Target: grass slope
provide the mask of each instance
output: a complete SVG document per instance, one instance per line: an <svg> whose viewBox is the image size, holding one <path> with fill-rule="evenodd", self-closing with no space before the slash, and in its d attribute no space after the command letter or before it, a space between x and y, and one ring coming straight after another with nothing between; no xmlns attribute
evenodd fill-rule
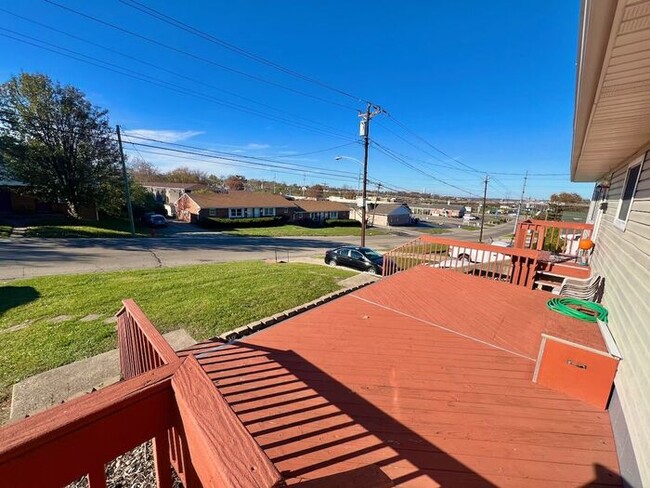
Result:
<svg viewBox="0 0 650 488"><path fill-rule="evenodd" d="M120 308L122 299L133 297L160 331L165 332L183 327L198 341L314 299L339 288L337 281L353 275L350 271L306 264L267 264L260 262L244 262L91 274L47 277L8 282L0 287L0 390L31 375L106 351L116 346L115 325L102 322ZM29 320L33 321L27 328L3 333L7 328ZM87 322L79 320L90 314L104 314L100 319ZM70 315L72 320L54 323L50 320L60 315Z"/></svg>
<svg viewBox="0 0 650 488"><path fill-rule="evenodd" d="M288 225L269 227L245 228L229 230L224 232L232 235L264 237L285 237L308 236L361 236L361 229L357 227L337 227L309 228L296 225L286 224ZM367 236L387 234L387 232L381 229L372 228L367 230Z"/></svg>
<svg viewBox="0 0 650 488"><path fill-rule="evenodd" d="M29 227L25 233L25 237L58 238L68 238L91 237L101 238L112 237L131 237L129 221L123 219L109 218L98 221L85 221L75 222L61 219L44 222ZM149 229L141 226L136 222L136 236L143 236L149 234Z"/></svg>

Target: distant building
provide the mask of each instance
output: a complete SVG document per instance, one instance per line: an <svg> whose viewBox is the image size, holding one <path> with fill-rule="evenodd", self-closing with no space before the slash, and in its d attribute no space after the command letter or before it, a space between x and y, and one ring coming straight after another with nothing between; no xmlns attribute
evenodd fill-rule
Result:
<svg viewBox="0 0 650 488"><path fill-rule="evenodd" d="M462 218L468 210L464 205L446 205L442 206L438 205L421 205L411 207L413 215L422 215L439 216L455 218Z"/></svg>
<svg viewBox="0 0 650 488"><path fill-rule="evenodd" d="M369 225L382 226L394 226L407 225L411 223L411 210L409 206L405 204L387 204L381 203L376 205L371 203L368 207L366 218ZM355 219L361 221L361 209L352 209L351 216Z"/></svg>
<svg viewBox="0 0 650 488"><path fill-rule="evenodd" d="M314 221L319 221L338 219L350 219L350 206L346 205L342 203L325 200L301 200L296 202L297 209L294 214L294 220L308 219Z"/></svg>
<svg viewBox="0 0 650 488"><path fill-rule="evenodd" d="M150 192L153 193L158 203L163 204L174 204L183 194L198 190L208 190L209 186L204 184L169 182L141 182L140 185Z"/></svg>
<svg viewBox="0 0 650 488"><path fill-rule="evenodd" d="M289 220L293 218L294 213L299 210L296 204L280 195L269 193L237 191L226 193L204 193L194 194L186 193L181 196L176 203L176 212L180 220L194 223L198 223L210 218L220 218L231 219L269 217L282 216Z"/></svg>

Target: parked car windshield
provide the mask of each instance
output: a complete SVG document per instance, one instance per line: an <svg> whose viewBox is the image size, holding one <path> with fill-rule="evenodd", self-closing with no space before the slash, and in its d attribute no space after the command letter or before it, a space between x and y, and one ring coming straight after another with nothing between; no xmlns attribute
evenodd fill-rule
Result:
<svg viewBox="0 0 650 488"><path fill-rule="evenodd" d="M382 258L382 255L376 251L370 248L361 248L360 251L367 257L371 260L378 260Z"/></svg>

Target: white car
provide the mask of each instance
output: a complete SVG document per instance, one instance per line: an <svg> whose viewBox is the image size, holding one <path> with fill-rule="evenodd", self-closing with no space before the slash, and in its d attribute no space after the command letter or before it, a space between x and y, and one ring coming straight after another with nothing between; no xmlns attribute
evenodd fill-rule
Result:
<svg viewBox="0 0 650 488"><path fill-rule="evenodd" d="M479 263L492 262L504 260L507 256L501 253L481 250L469 247L457 246L450 246L449 251L449 256L453 259L460 261L468 261L474 263ZM511 247L510 242L504 241L493 241L490 245L500 247Z"/></svg>

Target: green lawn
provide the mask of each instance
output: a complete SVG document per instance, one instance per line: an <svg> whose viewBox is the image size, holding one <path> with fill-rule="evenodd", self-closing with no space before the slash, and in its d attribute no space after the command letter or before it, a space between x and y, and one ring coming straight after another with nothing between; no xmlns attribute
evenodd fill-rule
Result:
<svg viewBox="0 0 650 488"><path fill-rule="evenodd" d="M246 228L227 230L222 232L232 235L264 237L285 237L308 236L361 236L361 229L358 227L335 227L309 228L296 225L286 224L288 225L265 227ZM366 235L370 236L377 235L383 235L387 233L384 229L368 228Z"/></svg>
<svg viewBox="0 0 650 488"><path fill-rule="evenodd" d="M77 222L63 219L56 219L39 223L28 228L25 233L25 237L60 238L99 237L103 238L108 237L131 237L129 220L113 218L105 218L98 221L81 221ZM139 236L149 235L149 229L141 226L136 222L136 235Z"/></svg>
<svg viewBox="0 0 650 488"><path fill-rule="evenodd" d="M0 238L5 238L9 237L13 227L12 226L8 224L0 223Z"/></svg>
<svg viewBox="0 0 650 488"><path fill-rule="evenodd" d="M8 386L31 375L106 351L116 346L115 325L103 322L120 308L122 299L133 298L162 333L183 327L197 340L209 338L236 327L298 305L338 289L337 281L353 275L352 271L305 264L267 264L260 262L243 262L79 275L55 276L7 282L0 286L0 394L7 391ZM3 330L29 320L33 321L28 327L9 332ZM90 314L102 314L101 319L85 322L79 320ZM67 314L72 320L55 323L50 319Z"/></svg>
<svg viewBox="0 0 650 488"><path fill-rule="evenodd" d="M478 226L472 226L462 225L459 227L463 230L472 231L476 231L480 229L480 227Z"/></svg>

